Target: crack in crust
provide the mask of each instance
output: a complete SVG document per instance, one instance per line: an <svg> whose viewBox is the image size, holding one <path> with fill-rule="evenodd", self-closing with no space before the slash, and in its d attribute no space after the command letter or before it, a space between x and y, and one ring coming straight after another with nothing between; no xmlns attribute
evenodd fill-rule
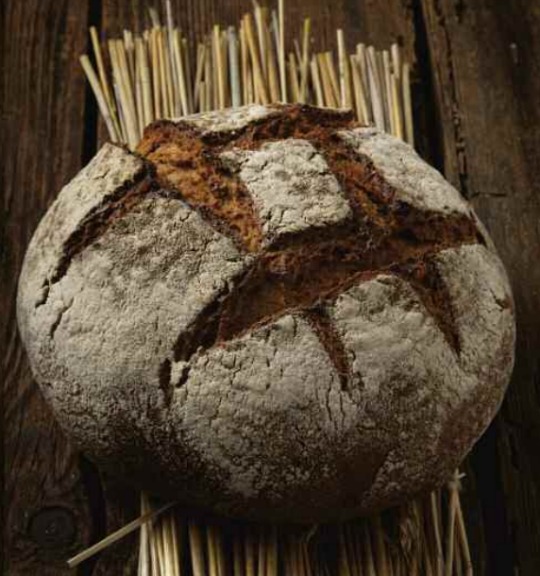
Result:
<svg viewBox="0 0 540 576"><path fill-rule="evenodd" d="M311 231L299 234L282 243L279 248L262 252L238 284L234 283L229 295L223 302L217 341L229 340L245 332L251 327L266 323L290 311L312 307L320 300L332 300L355 284L382 272L394 273L406 277L418 291L423 302L434 317L449 343L456 350L457 338L448 294L441 278L436 273L435 265L429 264L430 256L446 248L474 242L474 238L465 234L432 243L430 239L431 230L417 229L414 238L384 237L374 244L370 235L366 238L362 231L355 229L354 223L339 227L332 227L318 233ZM429 289L438 294L430 294Z"/></svg>
<svg viewBox="0 0 540 576"><path fill-rule="evenodd" d="M104 234L107 229L117 220L123 217L145 198L152 193L160 194L153 177L153 168L149 165L145 165L141 171L131 180L122 184L100 204L90 211L81 221L74 232L69 236L63 246L63 253L52 275L43 282L44 295L35 307L39 307L47 302L50 286L60 281L65 275L73 259L87 247ZM171 194L164 191L163 194Z"/></svg>
<svg viewBox="0 0 540 576"><path fill-rule="evenodd" d="M340 358L339 350L342 346L337 333L329 334L328 330L333 330L330 320L321 319L321 303L330 304L342 293L354 285L371 279L381 273L393 274L407 280L437 324L452 349L459 355L459 340L448 291L432 259L441 249L473 242L470 238L458 238L456 242L420 243L413 248L403 246L399 239L387 238L384 243L372 247L351 229L352 224L341 227L324 230L318 236L309 231L288 239L287 245L263 252L257 257L252 266L235 278L225 290L203 309L196 319L178 338L173 351L175 360L189 361L194 354L238 338L289 313L303 314L310 320L341 377L351 373ZM348 385L342 380L344 388Z"/></svg>
<svg viewBox="0 0 540 576"><path fill-rule="evenodd" d="M304 311L303 315L310 324L333 364L339 378L342 391L348 391L352 374L352 369L346 349L342 339L332 322L328 314L323 306L318 305Z"/></svg>
<svg viewBox="0 0 540 576"><path fill-rule="evenodd" d="M207 349L213 346L217 342L219 328L223 305L223 301L229 296L229 290L226 286L211 302L204 307L193 322L178 337L173 350L173 356L175 361L188 361L200 348Z"/></svg>
<svg viewBox="0 0 540 576"><path fill-rule="evenodd" d="M408 282L411 287L415 290L422 303L440 328L451 348L458 356L462 350L458 331L455 327L454 313L450 293L436 265L430 258L421 261L409 262L396 267L390 271Z"/></svg>

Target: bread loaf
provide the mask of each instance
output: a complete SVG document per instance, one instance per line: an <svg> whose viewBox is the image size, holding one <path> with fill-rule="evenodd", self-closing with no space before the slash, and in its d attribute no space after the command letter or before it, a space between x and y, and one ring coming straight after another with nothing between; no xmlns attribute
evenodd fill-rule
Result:
<svg viewBox="0 0 540 576"><path fill-rule="evenodd" d="M236 517L295 522L317 522L343 519L383 508L446 480L496 413L512 370L515 333L513 303L505 272L483 227L459 193L407 145L372 128L357 125L349 113L302 106L253 106L151 124L135 154L109 144L62 190L42 220L30 244L19 283L18 322L35 377L63 427L94 460L146 489L205 510Z"/></svg>

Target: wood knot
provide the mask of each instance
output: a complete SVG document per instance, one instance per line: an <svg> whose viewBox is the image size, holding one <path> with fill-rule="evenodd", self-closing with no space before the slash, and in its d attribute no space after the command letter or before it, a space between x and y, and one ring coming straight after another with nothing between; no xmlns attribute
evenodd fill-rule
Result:
<svg viewBox="0 0 540 576"><path fill-rule="evenodd" d="M41 548L51 550L51 549L66 548L74 543L77 535L77 527L74 513L68 507L58 506L49 506L41 509L34 513L30 519L28 526L28 536Z"/></svg>

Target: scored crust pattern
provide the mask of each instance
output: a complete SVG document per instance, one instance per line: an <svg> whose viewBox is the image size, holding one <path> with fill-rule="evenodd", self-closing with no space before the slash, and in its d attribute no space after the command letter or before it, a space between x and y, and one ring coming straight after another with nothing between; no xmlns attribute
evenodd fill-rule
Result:
<svg viewBox="0 0 540 576"><path fill-rule="evenodd" d="M174 493L174 478L184 477L182 492L196 504L234 515L284 519L293 511L297 520L340 518L391 503L399 497L440 480L455 465L487 423L500 400L512 362L513 332L511 297L503 271L470 207L435 171L420 161L409 147L370 128L359 127L348 113L301 106L251 107L239 111L196 116L186 120L157 122L146 130L135 157L123 151L102 153L133 158L131 172L90 202L48 247L41 228L29 249L19 295L19 321L35 374L70 429L78 421L81 443L106 464L122 454L121 468L144 477L138 457L126 457L134 444L163 475L163 484L149 477L143 481ZM133 336L128 317L110 340L114 346L133 340L132 355L119 360L97 394L100 400L87 398L77 382L77 401L92 407L93 414L74 417L72 401L65 402L66 390L50 381L71 379L61 354L71 355L91 319L67 326L81 297L95 283L102 308L108 305L106 286L120 317L133 300L136 309L151 310L146 337ZM482 296L491 303L463 315L462 286L474 294L483 278L470 267L456 288L457 268L477 259L490 287ZM477 421L457 428L457 436L440 447L458 410L477 415ZM408 392L422 364L433 389ZM417 436L405 437L423 416L430 427L421 448ZM126 406L141 410L140 422L133 423L117 400L124 394ZM30 309L47 325L46 337L36 338ZM476 391L476 380L495 379L491 395ZM433 342L433 359L424 359L414 346ZM161 395L140 388L153 372ZM112 381L122 381L127 370L133 373L118 396ZM112 170L108 169L92 177L95 188ZM471 350L471 333L479 340L478 359ZM106 275L115 278L117 266L124 276L110 287ZM175 302L174 285L185 292L183 302ZM92 418L107 423L94 433ZM480 329L493 330L497 337L483 337ZM304 445L305 457L288 452ZM317 386L327 389L325 400L318 397ZM109 341L106 336L96 349L101 353ZM399 415L388 413L402 402ZM379 373L387 345L384 374ZM252 381L268 382L259 390ZM279 437L289 429L292 439ZM274 430L269 444L266 429Z"/></svg>
<svg viewBox="0 0 540 576"><path fill-rule="evenodd" d="M219 230L228 224L231 235L244 250L258 254L253 263L220 300L220 307L201 311L201 322L181 336L175 349L175 360L187 360L200 346L232 339L259 325L275 319L292 310L307 314L326 345L336 340L330 324L322 319L318 302L332 299L352 285L383 271L403 277L414 287L453 348L459 350L458 336L454 326L450 299L430 257L447 248L483 241L468 207L457 195L451 195L449 211L441 198L439 210L425 210L401 199L394 188L377 171L368 157L363 157L355 151L352 115L303 107L288 107L286 112L265 117L234 131L208 132L192 141L194 129L181 124L156 125L148 130L138 151L155 166L160 185L173 188L195 207L203 206L202 212L212 222L219 217ZM208 187L215 173L220 173L220 190L211 192L221 201L208 215L208 197L201 198L200 182L205 179L204 170L209 171ZM287 194L291 207L279 199L279 191L283 180L297 195ZM309 196L319 196L318 219L309 217ZM267 191L260 210L261 216L257 221L255 205ZM185 170L195 172L195 184L187 183ZM325 200L331 208L328 215L323 214ZM279 206L279 214L271 212L272 202ZM228 209L229 202L237 207L235 212ZM311 171L303 174L306 163ZM343 355L331 354L333 360Z"/></svg>

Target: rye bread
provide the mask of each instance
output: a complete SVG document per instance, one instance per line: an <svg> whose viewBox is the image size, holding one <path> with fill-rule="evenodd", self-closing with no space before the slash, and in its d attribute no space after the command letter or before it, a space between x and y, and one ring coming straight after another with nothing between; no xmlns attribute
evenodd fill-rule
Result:
<svg viewBox="0 0 540 576"><path fill-rule="evenodd" d="M149 490L204 510L237 517L292 522L316 522L343 519L383 508L447 480L493 417L502 399L513 365L515 330L512 297L504 269L487 234L467 201L409 146L370 127L358 126L349 113L303 106L254 106L155 123L148 128L135 154L109 143L60 193L41 222L29 246L19 284L18 321L34 375L65 431L97 462Z"/></svg>

